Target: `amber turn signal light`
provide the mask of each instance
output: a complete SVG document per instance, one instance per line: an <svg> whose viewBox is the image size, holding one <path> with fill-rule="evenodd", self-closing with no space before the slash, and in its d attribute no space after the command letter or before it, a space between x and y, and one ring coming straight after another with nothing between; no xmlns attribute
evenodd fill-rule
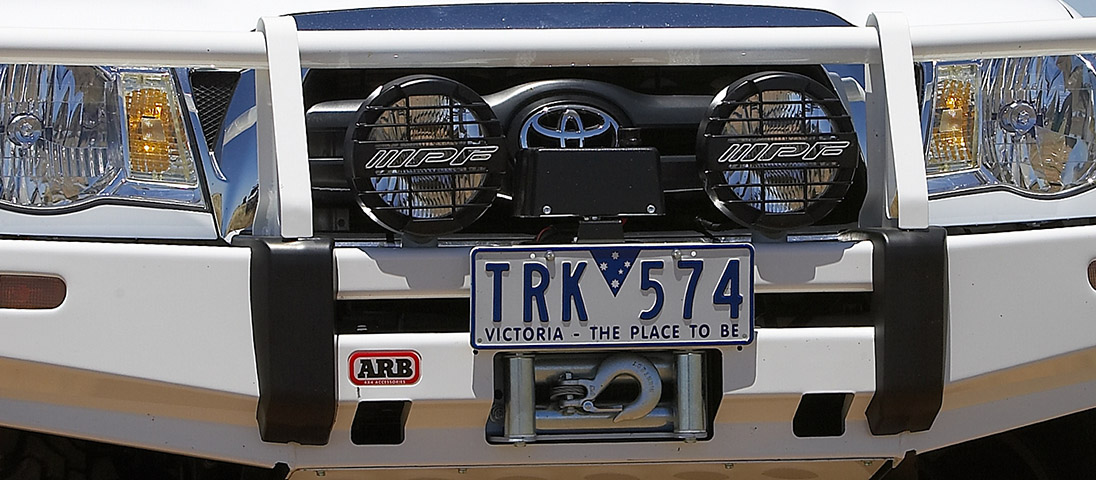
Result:
<svg viewBox="0 0 1096 480"><path fill-rule="evenodd" d="M0 308L9 309L51 309L60 306L66 296L66 285L61 278L49 276L9 274L0 274Z"/></svg>

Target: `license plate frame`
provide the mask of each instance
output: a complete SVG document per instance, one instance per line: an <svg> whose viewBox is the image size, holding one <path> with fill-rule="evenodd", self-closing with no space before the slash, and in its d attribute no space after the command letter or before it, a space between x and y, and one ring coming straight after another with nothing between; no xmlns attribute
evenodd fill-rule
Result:
<svg viewBox="0 0 1096 480"><path fill-rule="evenodd" d="M471 250L470 341L474 349L519 350L568 349L580 350L643 347L675 348L746 345L754 340L754 250L750 244L704 244L683 244L536 245L477 247ZM650 281L661 284L662 305L655 313L658 293ZM549 282L536 298L546 273ZM564 305L571 311L569 321L563 318ZM579 302L585 307L586 319L582 317ZM573 294L564 303L564 290ZM687 300L689 288L693 290L691 303ZM722 297L716 291L723 284ZM578 302L572 292L578 289Z"/></svg>

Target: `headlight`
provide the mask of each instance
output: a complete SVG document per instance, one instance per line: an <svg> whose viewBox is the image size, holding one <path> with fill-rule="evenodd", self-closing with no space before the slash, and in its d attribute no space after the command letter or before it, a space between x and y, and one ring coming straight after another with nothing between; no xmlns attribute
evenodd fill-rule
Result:
<svg viewBox="0 0 1096 480"><path fill-rule="evenodd" d="M198 205L203 203L192 151L175 84L169 71L50 65L0 65L0 205L36 209L55 209L75 206L103 199L116 199Z"/></svg>
<svg viewBox="0 0 1096 480"><path fill-rule="evenodd" d="M927 120L925 143L930 194L990 188L1005 188L1025 194L1039 196L1059 196L1088 188L1096 178L1096 109L1093 90L1096 80L1091 54L1047 57L992 59L978 61L929 64L925 70L932 73L924 99L923 119Z"/></svg>

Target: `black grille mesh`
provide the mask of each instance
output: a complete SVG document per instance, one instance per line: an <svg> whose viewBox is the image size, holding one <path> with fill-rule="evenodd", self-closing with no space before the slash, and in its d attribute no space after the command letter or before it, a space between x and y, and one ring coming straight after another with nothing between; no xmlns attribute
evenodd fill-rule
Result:
<svg viewBox="0 0 1096 480"><path fill-rule="evenodd" d="M238 72L211 71L192 71L189 76L201 129L207 144L211 151L215 149L216 142L219 137L227 110L240 75Z"/></svg>

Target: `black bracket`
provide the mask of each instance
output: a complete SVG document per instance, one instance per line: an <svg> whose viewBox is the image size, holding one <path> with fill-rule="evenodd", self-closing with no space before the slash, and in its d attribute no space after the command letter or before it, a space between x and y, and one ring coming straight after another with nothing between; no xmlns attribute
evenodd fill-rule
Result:
<svg viewBox="0 0 1096 480"><path fill-rule="evenodd" d="M624 232L622 218L614 218L604 219L584 219L579 222L576 239L584 242L597 243L624 242Z"/></svg>
<svg viewBox="0 0 1096 480"><path fill-rule="evenodd" d="M251 250L251 309L259 394L256 416L262 441L277 443L295 442L304 445L324 445L328 443L335 417L336 403L335 298L336 282L333 240L327 239L310 239L286 241L281 239L236 237L234 243L248 246Z"/></svg>
<svg viewBox="0 0 1096 480"><path fill-rule="evenodd" d="M875 435L888 435L929 430L941 408L945 373L945 348L948 313L948 266L945 228L931 227L924 230L872 229L861 231L873 244L873 280L872 311L875 329L876 389L866 411L870 430Z"/></svg>

